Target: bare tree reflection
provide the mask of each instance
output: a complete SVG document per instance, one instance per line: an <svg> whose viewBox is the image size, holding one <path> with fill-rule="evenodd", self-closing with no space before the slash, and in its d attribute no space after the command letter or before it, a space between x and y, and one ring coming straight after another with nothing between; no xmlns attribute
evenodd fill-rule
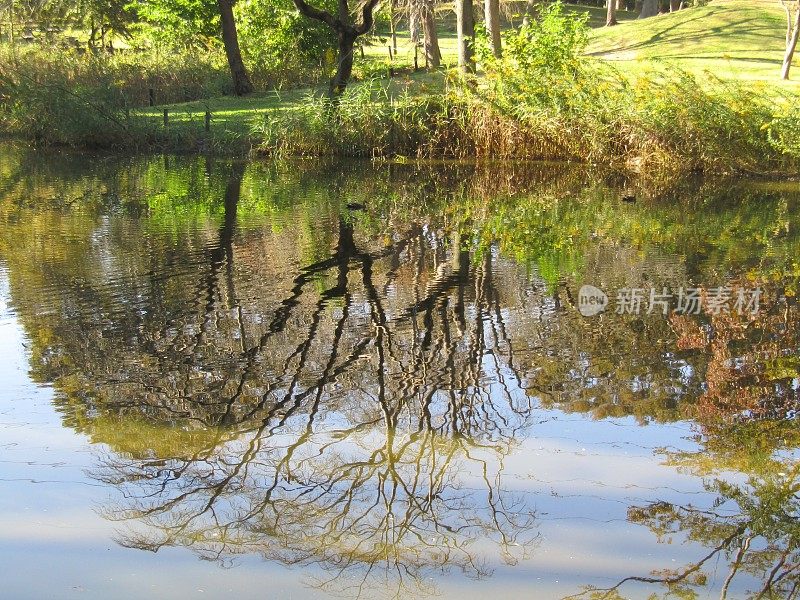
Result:
<svg viewBox="0 0 800 600"><path fill-rule="evenodd" d="M268 308L244 304L236 287L236 210L243 169L234 165L225 193L224 214L216 243L207 250L205 273L196 282L189 302L160 319L142 319L134 331L134 345L120 344L109 353L128 353L121 363L94 356L94 388L104 408L163 426L156 435L171 436L169 425L216 432L198 447L157 454L108 452L93 476L122 490L124 500L104 513L128 524L119 536L123 545L156 551L165 546L187 546L205 558L224 561L246 551L285 563L320 567L319 587L352 596L389 588L396 594L428 590L432 572L454 569L477 579L492 574L487 557L500 554L507 563L525 556L537 538L533 508L503 483L503 462L533 408L513 369L512 352L492 274L493 253L488 252L475 263L457 235L444 239L439 232L414 225L382 247L361 248L350 214L338 216L338 239L329 256L303 268L280 299Z"/></svg>

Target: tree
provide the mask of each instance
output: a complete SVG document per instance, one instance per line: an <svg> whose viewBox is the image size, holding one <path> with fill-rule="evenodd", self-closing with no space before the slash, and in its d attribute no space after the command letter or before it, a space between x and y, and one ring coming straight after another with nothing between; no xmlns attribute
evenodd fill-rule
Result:
<svg viewBox="0 0 800 600"><path fill-rule="evenodd" d="M397 13L397 0L389 0L388 13L388 19L390 31L391 48L394 56L397 52L397 31L396 24L398 16Z"/></svg>
<svg viewBox="0 0 800 600"><path fill-rule="evenodd" d="M525 26L529 25L531 21L536 19L538 16L538 8L536 0L527 0L522 24Z"/></svg>
<svg viewBox="0 0 800 600"><path fill-rule="evenodd" d="M221 19L222 37L236 95L240 96L252 93L254 90L242 58L233 10L234 0L217 0Z"/></svg>
<svg viewBox="0 0 800 600"><path fill-rule="evenodd" d="M500 28L500 11L499 0L485 0L485 22L491 49L494 56L500 58L502 51L502 46Z"/></svg>
<svg viewBox="0 0 800 600"><path fill-rule="evenodd" d="M93 49L99 44L105 47L107 36L112 32L126 37L130 34L129 27L136 19L136 11L128 0L81 0L77 1L57 0L30 0L26 1L12 0L0 1L0 15L7 16L7 35L9 42L13 43L15 39L15 26L45 32L70 28L89 31L88 46Z"/></svg>
<svg viewBox="0 0 800 600"><path fill-rule="evenodd" d="M437 29L436 29L434 0L409 0L408 4L410 35L412 43L419 45L421 37L427 66L435 68L439 67L441 60L441 54L439 46Z"/></svg>
<svg viewBox="0 0 800 600"><path fill-rule="evenodd" d="M238 38L238 32L233 10L236 0L149 0L140 8L143 18L163 29L172 38L184 36L186 40L203 36L218 38L221 35L229 65L234 91L239 96L251 93L254 89L243 61Z"/></svg>
<svg viewBox="0 0 800 600"><path fill-rule="evenodd" d="M607 17L606 26L613 26L619 24L616 18L617 4L617 0L607 0Z"/></svg>
<svg viewBox="0 0 800 600"><path fill-rule="evenodd" d="M638 18L641 19L648 18L659 14L659 0L643 0L641 10Z"/></svg>
<svg viewBox="0 0 800 600"><path fill-rule="evenodd" d="M792 62L800 34L800 6L797 1L787 0L780 0L786 12L787 21L786 42L786 48L781 73L781 79L788 80Z"/></svg>
<svg viewBox="0 0 800 600"><path fill-rule="evenodd" d="M330 94L332 98L340 96L345 90L351 78L354 56L354 46L357 38L365 34L372 28L374 21L374 11L378 4L379 0L367 0L361 8L361 19L359 23L354 23L351 18L348 0L338 0L338 13L335 17L332 13L313 6L302 0L294 0L294 4L303 15L311 19L315 19L329 26L337 35L338 46L337 69L330 83Z"/></svg>
<svg viewBox="0 0 800 600"><path fill-rule="evenodd" d="M458 63L460 70L464 73L474 73L475 69L474 52L473 43L475 32L474 12L473 11L472 0L456 0L455 5L455 9L457 20Z"/></svg>
<svg viewBox="0 0 800 600"><path fill-rule="evenodd" d="M441 60L441 53L439 45L437 28L436 28L434 0L414 0L412 9L418 16L422 26L424 50L427 63L429 67L436 68L440 66Z"/></svg>
<svg viewBox="0 0 800 600"><path fill-rule="evenodd" d="M79 3L64 3L67 22L88 28L90 32L88 44L91 48L95 48L99 40L101 47L106 47L107 36L113 32L126 37L130 34L129 27L134 18L134 14L127 0L85 0Z"/></svg>

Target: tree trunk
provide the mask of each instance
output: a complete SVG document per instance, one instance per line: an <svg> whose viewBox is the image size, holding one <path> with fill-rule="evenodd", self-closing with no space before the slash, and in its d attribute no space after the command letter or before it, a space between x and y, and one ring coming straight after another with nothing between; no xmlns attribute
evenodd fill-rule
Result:
<svg viewBox="0 0 800 600"><path fill-rule="evenodd" d="M617 4L617 0L607 0L607 15L606 26L613 26L619 24L616 18Z"/></svg>
<svg viewBox="0 0 800 600"><path fill-rule="evenodd" d="M475 73L475 67L473 43L475 30L474 15L473 11L472 0L456 0L455 5L457 24L458 63L460 70L464 73Z"/></svg>
<svg viewBox="0 0 800 600"><path fill-rule="evenodd" d="M338 30L338 46L337 69L335 74L330 83L330 92L332 99L340 96L345 90L351 77L354 57L354 46L357 35L345 28Z"/></svg>
<svg viewBox="0 0 800 600"><path fill-rule="evenodd" d="M785 40L785 48L788 48L791 40L793 28L793 19L791 9L789 3L785 0L781 0L781 3L785 11L787 25L786 29Z"/></svg>
<svg viewBox="0 0 800 600"><path fill-rule="evenodd" d="M92 19L90 25L90 33L87 45L90 50L94 50L96 44L97 30L94 19Z"/></svg>
<svg viewBox="0 0 800 600"><path fill-rule="evenodd" d="M429 68L438 68L441 63L441 53L439 45L433 4L433 0L422 0L421 8L422 10L422 20L424 40L424 47L426 59Z"/></svg>
<svg viewBox="0 0 800 600"><path fill-rule="evenodd" d="M796 49L798 41L798 37L800 37L800 5L796 11L794 16L792 33L787 43L781 74L782 79L788 80L794 53ZM790 25L793 21L789 21Z"/></svg>
<svg viewBox="0 0 800 600"><path fill-rule="evenodd" d="M617 0L617 11L622 11L627 9L626 2L626 0Z"/></svg>
<svg viewBox="0 0 800 600"><path fill-rule="evenodd" d="M234 91L237 96L247 95L253 92L254 90L242 58L233 11L233 0L217 0L221 18L222 30L222 36L234 87Z"/></svg>
<svg viewBox="0 0 800 600"><path fill-rule="evenodd" d="M676 12L680 10L681 0L670 0L670 12Z"/></svg>
<svg viewBox="0 0 800 600"><path fill-rule="evenodd" d="M14 8L14 0L10 0L8 5L9 25L9 33L8 33L10 45L13 47L15 43L14 26L15 13Z"/></svg>
<svg viewBox="0 0 800 600"><path fill-rule="evenodd" d="M304 0L293 0L296 7L304 16L324 23L336 32L338 40L338 62L336 72L330 83L330 93L332 100L336 101L340 95L344 92L351 77L354 57L354 47L356 39L370 31L374 23L374 12L379 0L367 0L359 8L361 18L359 23L351 24L351 20L348 0L339 0L337 14L322 10L309 4Z"/></svg>
<svg viewBox="0 0 800 600"><path fill-rule="evenodd" d="M421 13L422 9L419 2L413 2L410 7L409 12L409 34L411 42L415 45L419 44L421 38L420 34L421 28L421 19L422 21Z"/></svg>
<svg viewBox="0 0 800 600"><path fill-rule="evenodd" d="M485 23L491 49L494 56L498 58L502 55L502 46L500 26L500 7L499 0L484 0L485 8Z"/></svg>
<svg viewBox="0 0 800 600"><path fill-rule="evenodd" d="M530 22L538 17L538 8L536 0L527 0L525 14L523 18L523 26L527 26Z"/></svg>
<svg viewBox="0 0 800 600"><path fill-rule="evenodd" d="M640 19L648 18L659 14L659 0L643 0L642 7L640 13L638 17Z"/></svg>
<svg viewBox="0 0 800 600"><path fill-rule="evenodd" d="M391 46L395 56L397 52L397 36L395 18L396 9L395 4L395 0L391 0L389 10L389 20L390 32Z"/></svg>

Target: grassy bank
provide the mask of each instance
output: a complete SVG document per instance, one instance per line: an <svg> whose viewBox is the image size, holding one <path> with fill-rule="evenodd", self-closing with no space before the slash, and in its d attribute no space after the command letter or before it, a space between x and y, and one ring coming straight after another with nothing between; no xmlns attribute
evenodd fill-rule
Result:
<svg viewBox="0 0 800 600"><path fill-rule="evenodd" d="M612 28L589 29L568 16L576 9L566 6L530 29L507 29L505 58L494 60L478 44L481 73L475 81L464 82L454 71L417 72L402 63L402 47L394 62L395 78L374 78L353 84L335 112L322 97L323 88L265 92L241 99L225 96L148 108L131 107L115 98L118 89L112 77L93 87L72 85L55 70L44 81L36 72L0 93L7 98L0 126L8 133L48 143L128 149L241 153L253 150L269 154L428 157L491 157L568 160L608 164L621 169L645 172L656 169L796 175L800 161L800 123L794 112L798 97L795 83L777 81L784 36L782 9L762 0L718 0L709 5L640 21L629 21ZM447 22L441 39L446 62L452 59ZM368 61L378 65L379 41L366 51ZM8 100L17 94L27 101L9 112ZM596 9L587 18L599 23L600 13ZM206 130L205 113L211 113L210 129Z"/></svg>

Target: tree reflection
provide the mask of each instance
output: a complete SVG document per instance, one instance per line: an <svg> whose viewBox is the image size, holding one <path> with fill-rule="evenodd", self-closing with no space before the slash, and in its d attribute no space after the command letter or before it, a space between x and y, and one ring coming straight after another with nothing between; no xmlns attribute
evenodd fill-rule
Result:
<svg viewBox="0 0 800 600"><path fill-rule="evenodd" d="M770 583L763 596L796 593L796 468L756 469L738 449L753 435L722 451L719 440L737 440L731 426L777 422L797 407L796 315L784 269L797 241L784 233L791 212L783 201L757 202L704 214L701 206L620 207L609 202L612 191L596 182L578 199L587 181L541 176L518 197L514 174L440 177L365 176L330 168L319 181L298 171L282 181L275 169L233 164L192 163L183 168L144 164L135 178L103 186L107 205L0 206L5 228L0 235L16 307L32 341L32 369L39 382L55 382L64 422L107 448L93 476L122 493L104 514L120 522L120 543L149 551L177 545L224 564L243 552L315 570L318 586L347 595L430 591L432 574L454 569L476 579L490 575L497 554L510 564L527 556L539 541L532 498L513 491L504 467L507 459L546 408L586 413L596 418L635 416L641 424L694 417L707 454L667 458L708 478L710 457L737 456L729 468L753 475L748 485L708 481L721 503L710 510L660 502L630 508L629 518L662 535L680 535L709 547L709 556L680 570L631 578L608 590L586 590L611 597L632 580L664 584L669 593L692 594L708 564L723 557L731 566L733 582L743 572ZM737 321L729 316L583 318L571 304L577 284L595 280L610 290L623 284L681 286L691 279L728 283L763 282L774 302L759 319ZM71 182L59 197L78 195L86 182ZM149 191L138 203L121 201L139 187ZM779 450L766 434L757 437L768 455ZM345 209L352 200L370 206L363 214ZM17 187L16 174L3 190Z"/></svg>
<svg viewBox="0 0 800 600"><path fill-rule="evenodd" d="M797 427L798 383L795 355L788 349L797 346L797 306L793 299L763 280L757 283L770 291L758 314L706 314L702 320L681 316L671 317L678 348L702 348L708 358L703 389L694 410L697 450L680 452L667 449L662 451L666 463L703 479L705 489L712 495L714 501L702 506L660 500L628 508L628 521L647 527L661 544L678 540L694 542L704 548L697 559L678 567L625 578L608 588L589 587L570 598L611 599L625 597L621 594L631 585L648 584L664 588L664 597L697 598L701 590L714 584L719 590L720 598L776 599L796 598L800 589L800 462L795 451L800 445L800 431Z"/></svg>
<svg viewBox="0 0 800 600"><path fill-rule="evenodd" d="M588 587L585 591L566 598L620 598L624 586L639 583L660 585L666 590L663 597L696 598L712 581L712 573L716 573L720 598L795 599L800 591L800 462L768 454L759 458L741 446L735 451L732 443L727 456L747 460L758 465L745 483L734 483L718 476L706 480L706 489L716 497L709 507L659 501L629 508L629 521L648 527L660 543L670 543L675 539L690 540L703 546L706 550L697 560L676 568L660 570L647 575L628 576L609 588ZM797 432L793 424L781 427L765 421L745 426L746 435L774 439L775 433L784 432L796 438ZM682 464L706 470L708 447L694 455L676 457ZM717 454L717 469L720 473L731 468L731 463ZM741 440L742 431L729 431L730 442Z"/></svg>
<svg viewBox="0 0 800 600"><path fill-rule="evenodd" d="M102 415L123 415L126 422L161 424L146 428L147 444L141 451L107 453L94 476L123 490L124 502L105 511L108 517L132 523L119 540L127 546L152 550L175 545L190 547L203 557L222 561L242 552L255 552L287 564L318 565L326 575L317 584L350 595L390 586L397 593L429 587L428 573L455 568L476 579L491 574L485 555L498 552L510 563L525 555L537 538L533 508L503 484L503 461L532 413L532 404L511 370L511 350L492 273L492 253L473 264L459 237L441 238L438 232L413 226L383 247L363 249L357 241L351 216L341 212L336 220L337 240L330 255L301 269L281 297L246 305L236 284L236 218L243 168L234 164L224 191L224 211L216 242L206 247L203 268L194 285L179 289L190 296L181 304L164 296L172 290L153 277L137 320L95 337L98 314L82 312L71 326L89 332L88 344L75 337L69 352L80 362L81 387L92 389L93 404ZM200 431L190 447L152 440L173 436L175 430ZM414 281L403 291L396 286L402 276ZM431 275L427 260L437 261Z"/></svg>

